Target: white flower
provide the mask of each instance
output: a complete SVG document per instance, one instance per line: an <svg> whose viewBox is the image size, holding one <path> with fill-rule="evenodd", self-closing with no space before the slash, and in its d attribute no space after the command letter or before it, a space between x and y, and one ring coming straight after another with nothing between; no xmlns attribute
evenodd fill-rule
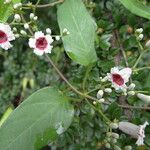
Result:
<svg viewBox="0 0 150 150"><path fill-rule="evenodd" d="M145 131L146 126L150 124L146 121L144 124L145 125L142 125L138 126L129 122L119 122L119 129L123 132L127 134L132 136L132 137L137 139L136 143L138 146L143 145L144 145Z"/></svg>
<svg viewBox="0 0 150 150"><path fill-rule="evenodd" d="M12 46L10 43L10 41L16 40L15 39L15 37L9 25L8 25L1 23L0 24L0 47L6 50L10 49Z"/></svg>
<svg viewBox="0 0 150 150"><path fill-rule="evenodd" d="M39 32L35 32L34 37L35 38L30 38L29 40L29 44L30 48L33 48L34 49L34 53L40 56L41 56L45 53L51 53L51 51L53 47L51 44L53 41L52 37L48 34L47 35L43 35L45 34L41 31L37 31Z"/></svg>
<svg viewBox="0 0 150 150"><path fill-rule="evenodd" d="M112 68L110 73L107 74L107 76L108 80L112 82L112 87L113 87L117 90L121 89L125 89L127 88L126 83L128 82L132 72L133 71L129 68L119 69L119 67L116 67Z"/></svg>
<svg viewBox="0 0 150 150"><path fill-rule="evenodd" d="M138 141L137 139L136 143L138 146L143 145L144 145L145 131L146 126L150 124L146 121L143 125L140 125L140 129L138 133Z"/></svg>

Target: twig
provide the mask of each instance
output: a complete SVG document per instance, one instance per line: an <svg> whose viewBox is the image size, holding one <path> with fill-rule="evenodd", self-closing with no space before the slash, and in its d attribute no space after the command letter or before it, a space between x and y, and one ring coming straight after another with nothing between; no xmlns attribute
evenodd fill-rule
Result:
<svg viewBox="0 0 150 150"><path fill-rule="evenodd" d="M47 54L46 57L47 59L51 66L52 65L56 71L60 76L72 90L79 95L85 98L87 98L94 101L97 101L98 99L89 95L83 93L79 91L72 85L70 83L64 76L53 62L49 57ZM150 107L144 107L132 106L118 105L120 107L127 109L137 109L150 110ZM107 105L111 105L111 103L107 102L103 102L103 104Z"/></svg>
<svg viewBox="0 0 150 150"><path fill-rule="evenodd" d="M116 37L116 39L120 48L121 52L125 62L126 66L126 67L130 67L129 66L125 52L122 44L121 45L121 41L119 35L118 30L114 30L116 31L114 32Z"/></svg>
<svg viewBox="0 0 150 150"><path fill-rule="evenodd" d="M64 2L64 0L59 0L57 1L52 3L40 5L31 5L31 7L41 8L52 7L56 5Z"/></svg>

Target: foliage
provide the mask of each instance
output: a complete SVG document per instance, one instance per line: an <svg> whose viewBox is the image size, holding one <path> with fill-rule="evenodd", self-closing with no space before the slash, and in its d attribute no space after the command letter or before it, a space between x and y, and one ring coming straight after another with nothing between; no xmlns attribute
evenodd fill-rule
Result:
<svg viewBox="0 0 150 150"><path fill-rule="evenodd" d="M40 57L35 55L32 50L28 48L28 40L20 38L12 44L15 46L9 51L0 50L0 115L1 117L10 105L16 108L0 129L0 145L5 149L25 149L39 149L44 146L47 146L43 149L91 150L106 149L105 144L107 140L106 133L111 130L108 124L99 111L102 110L104 115L109 118L111 122L127 120L135 124L139 125L146 121L150 122L150 115L148 110L134 109L123 109L120 105L126 106L127 105L135 107L145 107L145 104L135 96L128 95L125 103L120 100L120 93L112 92L111 94L105 93L106 102L110 102L112 105L98 104L94 105L93 101L73 91L60 77L52 66L48 64L48 59L44 56ZM52 52L49 56L73 86L82 93L89 93L89 95L95 97L99 89L103 90L111 85L102 83L99 77L103 77L115 66L126 66L124 59L121 53L122 48L127 56L129 67L133 67L140 53L140 47L134 31L138 28L143 28L144 39L139 43L144 47L150 35L150 30L149 21L140 17L135 16L134 14L142 16L149 19L149 15L144 7L148 7L139 1L138 9L134 1L122 1L116 0L102 1L96 0L93 2L90 0L65 0L65 2L59 6L33 9L39 18L36 23L31 24L33 30L37 28L44 31L48 26L52 29L52 33L56 35L63 34L63 29L67 28L71 35L62 36L62 41L55 41ZM150 91L150 77L148 69L136 70L145 67L149 67L150 63L150 53L148 50L143 56L132 75L132 82L136 84L135 91L146 91L147 95ZM119 134L120 136L116 143L111 142L112 146L117 145L122 149L127 145L131 145L133 149L142 149L134 144L136 140L116 129L112 131ZM141 148L146 150L150 148L150 127L146 127L146 134L145 145ZM59 122L63 122L63 127L67 130L56 138L56 128L60 126ZM136 8L130 12L124 8L123 4L130 10L130 3L134 2L132 6ZM29 14L24 12L20 12L28 19ZM10 14L4 13L3 17L7 19ZM52 3L45 0L40 4ZM40 116L46 116L46 119L41 119ZM17 30L23 30L22 25ZM12 15L8 21L12 22ZM33 0L33 5L37 2ZM0 14L2 9L0 4ZM47 86L51 86L48 88L42 88ZM40 107L36 105L42 103ZM72 116L73 111L74 106L74 116ZM14 143L11 143L13 138Z"/></svg>

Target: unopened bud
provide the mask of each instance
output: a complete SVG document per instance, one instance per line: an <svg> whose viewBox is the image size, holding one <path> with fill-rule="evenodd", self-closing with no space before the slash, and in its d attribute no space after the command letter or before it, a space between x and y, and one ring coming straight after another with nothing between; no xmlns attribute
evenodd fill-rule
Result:
<svg viewBox="0 0 150 150"><path fill-rule="evenodd" d="M52 32L50 28L47 28L46 31L47 34L51 34Z"/></svg>
<svg viewBox="0 0 150 150"><path fill-rule="evenodd" d="M14 19L16 22L20 22L21 20L21 18L19 14L15 14L14 17Z"/></svg>
<svg viewBox="0 0 150 150"><path fill-rule="evenodd" d="M139 34L141 34L143 32L143 28L139 28L138 30L137 28L135 32Z"/></svg>
<svg viewBox="0 0 150 150"><path fill-rule="evenodd" d="M133 83L131 83L128 88L130 90L134 90L135 86L135 84Z"/></svg>
<svg viewBox="0 0 150 150"><path fill-rule="evenodd" d="M147 95L138 93L137 96L139 99L148 104L150 104L150 95Z"/></svg>
<svg viewBox="0 0 150 150"><path fill-rule="evenodd" d="M113 144L117 143L117 139L113 138L115 139L112 139L111 141Z"/></svg>
<svg viewBox="0 0 150 150"><path fill-rule="evenodd" d="M109 128L116 129L118 128L118 124L116 123L111 123L109 126L111 127Z"/></svg>
<svg viewBox="0 0 150 150"><path fill-rule="evenodd" d="M104 103L106 101L104 100L106 99L102 98L97 101L100 103Z"/></svg>
<svg viewBox="0 0 150 150"><path fill-rule="evenodd" d="M108 143L107 144L106 142L105 147L109 149L111 148L111 145Z"/></svg>
<svg viewBox="0 0 150 150"><path fill-rule="evenodd" d="M128 95L134 96L132 95L135 95L135 91L130 91L129 90Z"/></svg>
<svg viewBox="0 0 150 150"><path fill-rule="evenodd" d="M107 137L111 137L112 133L110 132L108 132L106 133Z"/></svg>
<svg viewBox="0 0 150 150"><path fill-rule="evenodd" d="M4 3L4 4L8 4L11 3L12 0L5 0Z"/></svg>
<svg viewBox="0 0 150 150"><path fill-rule="evenodd" d="M125 146L125 150L132 150L132 146L128 145L129 146Z"/></svg>
<svg viewBox="0 0 150 150"><path fill-rule="evenodd" d="M119 139L119 134L112 132L112 137L113 137L117 139Z"/></svg>
<svg viewBox="0 0 150 150"><path fill-rule="evenodd" d="M55 38L57 42L58 41L60 40L60 36L56 36Z"/></svg>
<svg viewBox="0 0 150 150"><path fill-rule="evenodd" d="M121 150L121 148L119 146L115 145L114 146L114 150Z"/></svg>
<svg viewBox="0 0 150 150"><path fill-rule="evenodd" d="M104 93L103 90L99 90L97 93L97 99L101 99L102 98Z"/></svg>
<svg viewBox="0 0 150 150"><path fill-rule="evenodd" d="M33 19L35 15L33 14L35 13L30 13L30 19Z"/></svg>
<svg viewBox="0 0 150 150"><path fill-rule="evenodd" d="M28 34L23 30L21 30L20 33L25 36L26 35Z"/></svg>
<svg viewBox="0 0 150 150"><path fill-rule="evenodd" d="M95 101L93 101L93 105L96 105L98 103Z"/></svg>
<svg viewBox="0 0 150 150"><path fill-rule="evenodd" d="M150 40L148 40L145 45L147 48L150 48Z"/></svg>
<svg viewBox="0 0 150 150"><path fill-rule="evenodd" d="M112 89L110 88L106 88L104 91L107 93L111 93L112 91Z"/></svg>
<svg viewBox="0 0 150 150"><path fill-rule="evenodd" d="M24 26L25 29L29 29L29 24L27 23L25 23Z"/></svg>
<svg viewBox="0 0 150 150"><path fill-rule="evenodd" d="M137 40L141 41L143 39L144 35L142 34L140 34L137 38Z"/></svg>
<svg viewBox="0 0 150 150"><path fill-rule="evenodd" d="M108 79L107 75L106 78L105 76L102 80L101 78L101 82L106 82Z"/></svg>

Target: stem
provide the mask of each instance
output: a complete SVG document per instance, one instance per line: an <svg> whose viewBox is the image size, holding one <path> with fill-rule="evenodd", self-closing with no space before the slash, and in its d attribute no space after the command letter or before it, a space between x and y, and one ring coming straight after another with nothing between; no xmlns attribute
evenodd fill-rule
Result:
<svg viewBox="0 0 150 150"><path fill-rule="evenodd" d="M23 5L26 7L37 8L41 8L52 7L56 5L64 2L64 0L58 0L58 1L47 4L42 4L44 5L40 4L42 5L38 5L38 2L37 4L28 6L29 5Z"/></svg>
<svg viewBox="0 0 150 150"><path fill-rule="evenodd" d="M46 57L49 63L53 66L56 71L60 76L67 84L74 92L82 96L85 95L79 91L73 86L69 83L69 82L63 75L55 65L48 55L46 55Z"/></svg>
<svg viewBox="0 0 150 150"><path fill-rule="evenodd" d="M107 125L108 123L108 126L111 121L104 115L104 114L101 109L98 109L95 107L85 98L86 101L89 105L90 106L96 111L100 112L99 113L104 119Z"/></svg>
<svg viewBox="0 0 150 150"><path fill-rule="evenodd" d="M147 67L143 67L132 70L136 72L143 70L148 69L150 69L150 66L145 66Z"/></svg>
<svg viewBox="0 0 150 150"><path fill-rule="evenodd" d="M133 67L133 69L135 69L139 63L145 51L141 52L141 53L138 58Z"/></svg>
<svg viewBox="0 0 150 150"><path fill-rule="evenodd" d="M86 94L82 93L79 91L73 86L69 83L69 82L63 75L55 65L51 59L50 59L48 55L46 55L46 57L49 63L53 66L56 71L60 76L72 90L79 95L85 98L87 98L94 101L98 101L97 100L96 98ZM127 109L137 109L150 110L150 107L144 107L132 106L118 105L120 107ZM107 102L102 103L106 105L111 105L111 103Z"/></svg>
<svg viewBox="0 0 150 150"><path fill-rule="evenodd" d="M86 82L88 78L90 70L91 72L92 66L93 65L91 65L87 67L85 75L83 80L82 87L85 92Z"/></svg>
<svg viewBox="0 0 150 150"><path fill-rule="evenodd" d="M118 30L116 30L115 33L117 41L121 51L123 57L125 62L127 68L129 66L128 62L127 57L122 44L120 39Z"/></svg>

